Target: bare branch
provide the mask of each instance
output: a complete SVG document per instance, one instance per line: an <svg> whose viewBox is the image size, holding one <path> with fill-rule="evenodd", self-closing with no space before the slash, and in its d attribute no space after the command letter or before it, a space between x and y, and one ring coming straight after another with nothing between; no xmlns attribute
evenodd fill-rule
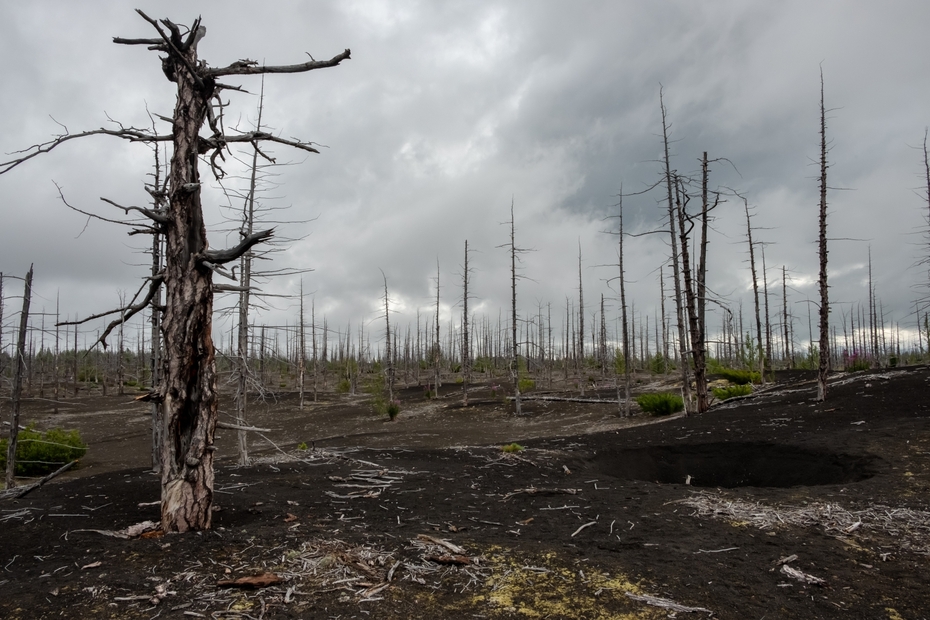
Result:
<svg viewBox="0 0 930 620"><path fill-rule="evenodd" d="M142 208L134 206L123 206L107 198L101 197L100 200L112 205L122 210L127 214L131 211L135 211L159 224L167 224L169 219L163 214L147 208Z"/></svg>
<svg viewBox="0 0 930 620"><path fill-rule="evenodd" d="M121 138L134 142L169 142L173 139L171 135L153 135L144 130L135 129L130 127L114 130L103 128L72 134L66 132L57 136L52 140L31 146L22 150L13 153L22 155L20 157L6 161L0 163L0 175L4 174L21 164L41 154L49 152L61 144L74 139L97 135L107 135Z"/></svg>
<svg viewBox="0 0 930 620"><path fill-rule="evenodd" d="M267 229L269 230L260 231L247 236L235 247L223 250L208 250L202 253L198 260L203 263L207 262L216 265L223 264L238 259L253 246L272 237L275 229Z"/></svg>
<svg viewBox="0 0 930 620"><path fill-rule="evenodd" d="M252 75L272 73L298 73L323 68L337 66L343 61L351 58L351 51L347 48L344 52L326 61L318 61L312 60L301 64L278 66L260 66L255 61L247 60L239 60L226 67L209 69L205 72L205 76L216 77L228 75Z"/></svg>

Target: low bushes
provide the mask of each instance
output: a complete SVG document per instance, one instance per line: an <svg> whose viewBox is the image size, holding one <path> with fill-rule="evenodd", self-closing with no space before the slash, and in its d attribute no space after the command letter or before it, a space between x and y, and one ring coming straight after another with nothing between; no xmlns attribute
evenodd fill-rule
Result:
<svg viewBox="0 0 930 620"><path fill-rule="evenodd" d="M87 449L77 430L66 431L61 429L51 429L44 432L38 431L31 425L18 433L16 456L16 475L41 475L54 471L63 465L84 455ZM0 442L0 469L6 468L8 438L3 438Z"/></svg>
<svg viewBox="0 0 930 620"><path fill-rule="evenodd" d="M742 370L722 368L716 373L731 383L739 385L745 385L751 383L761 383L761 377L759 373L746 370Z"/></svg>
<svg viewBox="0 0 930 620"><path fill-rule="evenodd" d="M720 388L713 388L712 392L715 397L720 400L724 400L735 397L748 395L752 393L752 386L748 384L744 384L742 385L736 385Z"/></svg>
<svg viewBox="0 0 930 620"><path fill-rule="evenodd" d="M680 396L669 393L651 393L638 396L635 400L642 410L655 416L664 416L684 410L684 401Z"/></svg>

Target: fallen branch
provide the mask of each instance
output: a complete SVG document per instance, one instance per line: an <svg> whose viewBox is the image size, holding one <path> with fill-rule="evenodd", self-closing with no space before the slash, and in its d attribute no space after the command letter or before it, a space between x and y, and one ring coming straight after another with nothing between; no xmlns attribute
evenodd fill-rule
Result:
<svg viewBox="0 0 930 620"><path fill-rule="evenodd" d="M5 490L0 493L0 500L10 498L21 498L36 489L40 487L62 473L68 470L76 464L77 459L68 463L36 482L28 485Z"/></svg>
<svg viewBox="0 0 930 620"><path fill-rule="evenodd" d="M445 548L457 555L466 555L467 551L463 548L456 545L448 541L423 534L420 534L416 536L418 540L428 542Z"/></svg>
<svg viewBox="0 0 930 620"><path fill-rule="evenodd" d="M219 428L235 430L239 430L255 432L271 432L271 429L240 425L218 421L215 425Z"/></svg>
<svg viewBox="0 0 930 620"><path fill-rule="evenodd" d="M707 613L713 615L712 611L708 609L700 607L691 607L682 605L668 599L646 595L637 595L630 592L625 592L626 596L634 600L645 603L649 605L666 609L676 612L688 613L697 612Z"/></svg>
<svg viewBox="0 0 930 620"><path fill-rule="evenodd" d="M542 488L531 487L524 489L519 489L506 494L501 501L506 501L515 496L523 494L534 496L537 495L549 495L566 494L575 495L581 491L581 489L569 488Z"/></svg>
<svg viewBox="0 0 930 620"><path fill-rule="evenodd" d="M780 572L792 578L807 584L821 586L825 585L825 581L822 579L793 568L787 564L782 564Z"/></svg>
<svg viewBox="0 0 930 620"><path fill-rule="evenodd" d="M597 523L596 521L592 521L585 524L579 527L571 536L572 537L576 536L578 534L585 529L596 524Z"/></svg>

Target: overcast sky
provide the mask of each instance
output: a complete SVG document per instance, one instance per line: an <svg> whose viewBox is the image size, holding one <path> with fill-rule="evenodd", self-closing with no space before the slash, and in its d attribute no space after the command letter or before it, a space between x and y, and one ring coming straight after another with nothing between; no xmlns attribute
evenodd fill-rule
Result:
<svg viewBox="0 0 930 620"><path fill-rule="evenodd" d="M834 321L867 296L867 258L871 247L873 278L887 318L912 329L914 301L923 296L926 214L921 146L930 115L929 3L920 0L891 2L543 2L199 2L59 2L0 3L0 76L0 151L8 153L51 138L64 125L73 132L106 126L110 117L126 125L149 126L146 109L170 117L175 95L153 51L112 44L112 36L151 38L156 33L131 8L187 25L201 14L208 33L199 46L200 57L213 67L248 58L274 65L329 58L350 47L353 57L335 69L266 77L264 121L276 133L326 145L317 156L279 147L270 149L281 163L264 199L271 219L307 222L277 226L281 237L307 237L275 256L273 268L310 267L302 282L331 326L366 322L380 336L381 270L387 275L395 318L402 326L432 311L438 259L444 320L459 322L464 241L470 241L474 311L494 318L509 305L508 226L510 203L514 204L517 245L535 250L523 256L518 306L524 316L551 302L555 327L563 320L566 295L576 299L580 242L588 325L604 292L610 326L619 313L606 279L616 276L616 238L606 235L619 193L641 191L660 179L662 87L671 125L673 169L697 173L701 154L730 160L712 165L711 186L736 189L748 199L768 268L773 316L781 305L781 268L786 266L798 343L807 339L807 298L816 299L820 70L825 81L831 187L829 229L830 243L830 281ZM148 240L66 209L58 197L56 182L72 205L110 217L120 214L98 198L143 205L152 151L105 136L71 142L0 177L0 272L21 275L35 262L37 310L53 311L58 292L63 315L85 315L119 305L119 295L135 292L149 257L139 253ZM731 197L717 211L710 246L708 282L722 302L750 317L751 289L742 201ZM652 316L659 299L658 267L668 258L667 236L650 235L626 241L628 295L638 310ZM663 227L661 191L624 199L627 231L642 232ZM211 247L235 243L223 193L204 166ZM249 128L256 118L257 96L228 91L227 124ZM277 297L256 322L296 322L296 302ZM297 293L301 278L292 276L261 285L265 292ZM258 94L260 77L226 80ZM13 296L22 284L5 281L4 297ZM240 188L230 163L227 190Z"/></svg>

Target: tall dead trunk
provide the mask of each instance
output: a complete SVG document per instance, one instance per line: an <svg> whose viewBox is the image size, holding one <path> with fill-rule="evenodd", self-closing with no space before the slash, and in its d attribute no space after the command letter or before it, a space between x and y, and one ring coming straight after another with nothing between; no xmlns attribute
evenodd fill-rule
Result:
<svg viewBox="0 0 930 620"><path fill-rule="evenodd" d="M13 382L11 398L11 409L10 430L7 447L5 488L12 489L15 485L16 453L17 449L20 417L21 395L25 370L26 346L26 338L32 289L33 273L33 267L31 264L25 280L23 303L15 353Z"/></svg>
<svg viewBox="0 0 930 620"><path fill-rule="evenodd" d="M678 219L678 228L681 244L682 274L685 286L686 306L691 342L691 357L694 367L696 403L695 412L704 414L709 408L709 402L706 375L706 354L703 343L704 338L701 332L695 292L695 286L692 280L690 262L689 239L690 232L693 227L687 216L687 207L688 197L679 180L676 190L676 208ZM687 359L683 353L682 359L684 366L688 363Z"/></svg>
<svg viewBox="0 0 930 620"><path fill-rule="evenodd" d="M786 266L783 265L783 319L784 341L784 352L787 368L794 369L794 363L791 345L791 340L789 330L789 319L787 299L786 274Z"/></svg>
<svg viewBox="0 0 930 620"><path fill-rule="evenodd" d="M819 259L820 267L818 280L820 296L819 321L820 332L819 345L818 389L817 401L825 401L827 394L827 379L830 368L829 311L830 313L827 274L828 249L827 244L827 149L823 75L821 70L820 133L821 140L820 175L819 244Z"/></svg>
<svg viewBox="0 0 930 620"><path fill-rule="evenodd" d="M619 384L617 389L618 401L618 407L623 417L629 417L631 413L631 375L632 365L629 335L629 325L627 311L625 284L624 253L623 243L624 239L622 193L622 185L621 188L620 202L618 204L618 219L619 223L618 238L618 256L619 278L621 310L622 346L624 366L623 370L624 378L624 396L621 403Z"/></svg>
<svg viewBox="0 0 930 620"><path fill-rule="evenodd" d="M468 388L470 380L470 371L471 367L470 360L470 340L468 308L469 294L468 288L469 282L469 267L468 262L469 256L468 241L466 238L465 243L463 278L463 308L462 331L462 345L461 343L462 357L463 399L463 406L468 406Z"/></svg>
<svg viewBox="0 0 930 620"><path fill-rule="evenodd" d="M442 356L440 340L440 267L438 257L437 260L436 295L435 330L435 340L433 344L433 362L435 377L434 381L435 387L435 396L438 398L441 385L441 356Z"/></svg>
<svg viewBox="0 0 930 620"><path fill-rule="evenodd" d="M748 201L744 198L744 206L747 223L747 235L749 247L750 264L754 298L754 307L757 338L757 345L756 349L759 357L759 362L760 380L764 385L765 381L764 353L760 309L758 279L755 264L755 255L750 216L748 208Z"/></svg>
<svg viewBox="0 0 930 620"><path fill-rule="evenodd" d="M674 179L670 166L667 114L664 104L662 91L660 88L660 104L662 120L665 177L667 188L667 200L670 236L676 310L678 338L678 346L683 397L687 414L691 411L692 405L686 342L682 296L680 280L681 272L679 265L679 251L675 231L675 208L673 194Z"/></svg>
<svg viewBox="0 0 930 620"><path fill-rule="evenodd" d="M301 278L300 287L299 324L298 338L299 336L298 367L299 410L304 408L305 392L305 365L306 355L304 299L303 282Z"/></svg>
<svg viewBox="0 0 930 620"><path fill-rule="evenodd" d="M389 312L389 296L386 276L382 270L382 274L384 285L384 309L386 325L385 338L384 370L385 374L385 382L388 392L388 404L390 405L394 399L394 370L392 350L391 332Z"/></svg>
<svg viewBox="0 0 930 620"><path fill-rule="evenodd" d="M578 246L578 287L579 301L578 326L577 352L580 395L584 397L586 379L585 372L585 357L584 304L582 274L582 262L581 245L579 239Z"/></svg>
<svg viewBox="0 0 930 620"><path fill-rule="evenodd" d="M511 262L511 322L512 336L510 358L511 356L510 373L514 391L515 415L522 415L521 393L519 383L519 352L517 334L516 281L517 283L516 258L518 250L515 245L515 228L513 200L511 206L510 235L510 241L509 245Z"/></svg>

